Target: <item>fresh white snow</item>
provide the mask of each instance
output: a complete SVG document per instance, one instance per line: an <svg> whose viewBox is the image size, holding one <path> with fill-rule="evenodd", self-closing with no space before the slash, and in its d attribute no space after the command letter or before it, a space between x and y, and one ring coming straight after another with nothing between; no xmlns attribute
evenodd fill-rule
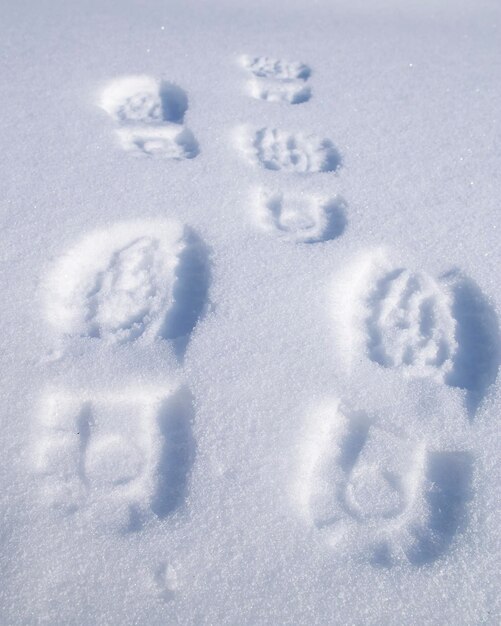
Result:
<svg viewBox="0 0 501 626"><path fill-rule="evenodd" d="M0 624L190 624L194 625L497 624L501 621L499 377L501 293L499 236L501 184L501 3L494 1L230 0L3 0L1 15L1 163L2 399Z"/></svg>

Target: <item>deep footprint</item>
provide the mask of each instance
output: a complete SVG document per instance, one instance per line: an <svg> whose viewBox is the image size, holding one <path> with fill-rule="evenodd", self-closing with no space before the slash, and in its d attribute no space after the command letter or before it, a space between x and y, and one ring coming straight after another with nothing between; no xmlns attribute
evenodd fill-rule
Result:
<svg viewBox="0 0 501 626"><path fill-rule="evenodd" d="M207 252L201 241L191 230L176 222L168 221L134 221L119 223L106 230L96 231L86 236L66 253L55 265L46 282L48 321L63 335L96 338L111 342L130 342L138 339L149 340L159 337L186 344L188 337L202 314L206 303L209 278Z"/></svg>

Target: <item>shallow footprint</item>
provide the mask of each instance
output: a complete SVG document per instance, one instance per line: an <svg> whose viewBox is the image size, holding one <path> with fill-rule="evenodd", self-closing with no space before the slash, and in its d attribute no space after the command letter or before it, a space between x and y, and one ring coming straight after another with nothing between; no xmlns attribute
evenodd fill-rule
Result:
<svg viewBox="0 0 501 626"><path fill-rule="evenodd" d="M248 89L249 93L253 98L270 102L284 102L290 104L299 104L307 102L311 97L311 88L307 85L295 82L283 82L277 83L271 80L254 78L248 82Z"/></svg>
<svg viewBox="0 0 501 626"><path fill-rule="evenodd" d="M262 128L256 131L243 127L238 130L237 141L243 153L252 163L271 170L299 173L312 173L336 171L341 166L341 157L331 141L312 134L294 133L271 128Z"/></svg>
<svg viewBox="0 0 501 626"><path fill-rule="evenodd" d="M265 56L255 57L248 55L244 55L240 57L240 61L243 67L255 76L259 78L274 79L279 81L298 80L305 81L311 76L311 69L305 64L301 62L293 62Z"/></svg>
<svg viewBox="0 0 501 626"><path fill-rule="evenodd" d="M143 157L150 157L177 160L191 159L197 156L199 152L198 143L191 130L172 124L155 127L134 126L118 129L116 133L122 148L134 156Z"/></svg>
<svg viewBox="0 0 501 626"><path fill-rule="evenodd" d="M205 307L209 279L207 254L202 243L191 230L175 221L143 221L121 222L107 229L92 232L71 248L54 266L45 283L47 319L62 335L104 339L110 342L127 342L139 339L150 340L159 337L179 342L190 335Z"/></svg>
<svg viewBox="0 0 501 626"><path fill-rule="evenodd" d="M185 92L177 85L164 81L159 81L148 75L131 75L115 79L106 86L101 95L100 106L117 122L121 124L127 123L134 124L158 124L166 122L182 123L188 107L188 100Z"/></svg>
<svg viewBox="0 0 501 626"><path fill-rule="evenodd" d="M264 231L284 240L299 243L315 243L334 239L342 235L346 226L346 203L340 198L324 199L319 197L278 193L272 193L262 190L257 193L254 205L254 213L256 224Z"/></svg>

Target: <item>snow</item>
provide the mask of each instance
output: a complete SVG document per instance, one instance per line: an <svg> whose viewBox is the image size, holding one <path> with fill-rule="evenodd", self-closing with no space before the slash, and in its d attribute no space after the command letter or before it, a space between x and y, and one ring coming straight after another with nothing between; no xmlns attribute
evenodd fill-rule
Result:
<svg viewBox="0 0 501 626"><path fill-rule="evenodd" d="M2 365L1 546L0 624L499 624L500 539L499 384L501 289L499 235L501 8L498 2L361 0L202 1L22 0L2 5L1 184L0 274L4 288Z"/></svg>

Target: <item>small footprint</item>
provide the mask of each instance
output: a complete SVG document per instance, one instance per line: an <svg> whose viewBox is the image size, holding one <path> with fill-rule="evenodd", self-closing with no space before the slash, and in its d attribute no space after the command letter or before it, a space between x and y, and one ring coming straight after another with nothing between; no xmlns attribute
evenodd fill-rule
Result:
<svg viewBox="0 0 501 626"><path fill-rule="evenodd" d="M277 129L263 128L254 132L245 127L238 130L237 141L244 155L253 163L270 170L299 173L311 173L337 171L341 164L341 158L337 150L329 139L323 139L315 135L302 133L291 133Z"/></svg>
<svg viewBox="0 0 501 626"><path fill-rule="evenodd" d="M309 433L303 442L300 477L297 485L296 496L306 518L316 530L322 533L329 544L349 557L357 556L365 558L374 564L388 566L400 561L406 561L418 565L435 560L445 552L464 522L471 470L471 458L467 452L430 451L424 442L384 428L361 412L351 412L335 401L320 408L309 425Z"/></svg>
<svg viewBox="0 0 501 626"><path fill-rule="evenodd" d="M164 81L158 81L148 76L126 76L114 80L105 88L101 96L100 105L115 121L119 126L116 133L123 149L136 156L147 156L178 160L195 158L199 151L198 143L192 132L182 125L188 106L188 100L184 91L175 84Z"/></svg>
<svg viewBox="0 0 501 626"><path fill-rule="evenodd" d="M96 520L107 526L116 526L117 520L121 530L139 530L143 522L151 515L162 518L174 512L182 503L186 490L188 473L193 459L194 447L191 432L193 412L191 396L186 390L153 389L148 391L130 389L122 394L92 394L80 396L62 392L49 393L43 400L37 442L34 455L34 467L42 482L42 492L45 503L63 514L71 514L81 509L93 511Z"/></svg>
<svg viewBox="0 0 501 626"><path fill-rule="evenodd" d="M299 62L292 62L264 56L260 57L254 57L244 54L241 58L241 62L244 68L251 72L255 77L282 80L301 80L305 81L311 76L311 70L306 64Z"/></svg>
<svg viewBox="0 0 501 626"><path fill-rule="evenodd" d="M113 342L128 342L141 338L151 340L156 337L172 340L182 353L190 334L204 310L209 280L207 254L203 244L191 230L174 221L145 221L120 222L108 229L92 232L75 245L55 264L45 283L48 321L64 335L98 338Z"/></svg>
<svg viewBox="0 0 501 626"><path fill-rule="evenodd" d="M248 82L249 93L253 98L270 102L284 102L290 104L299 104L307 102L311 97L312 92L310 86L293 82L286 82L276 83L272 81L263 79L253 79Z"/></svg>
<svg viewBox="0 0 501 626"><path fill-rule="evenodd" d="M318 197L277 193L270 193L261 189L257 196L254 206L256 223L264 231L284 240L299 243L315 243L335 239L343 234L347 223L345 202L340 197L327 200Z"/></svg>

